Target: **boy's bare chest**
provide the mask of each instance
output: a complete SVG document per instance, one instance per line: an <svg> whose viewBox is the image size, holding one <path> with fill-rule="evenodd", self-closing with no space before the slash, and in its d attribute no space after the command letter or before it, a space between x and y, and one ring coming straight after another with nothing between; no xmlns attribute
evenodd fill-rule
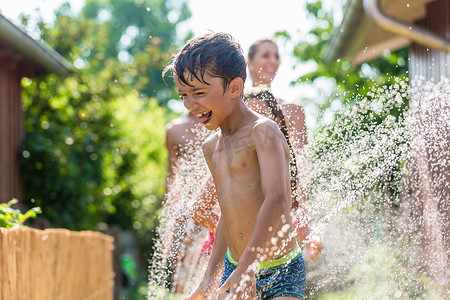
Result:
<svg viewBox="0 0 450 300"><path fill-rule="evenodd" d="M244 131L231 136L222 136L216 144L211 156L211 162L216 174L229 175L248 172L253 166L257 165L257 157L249 132Z"/></svg>

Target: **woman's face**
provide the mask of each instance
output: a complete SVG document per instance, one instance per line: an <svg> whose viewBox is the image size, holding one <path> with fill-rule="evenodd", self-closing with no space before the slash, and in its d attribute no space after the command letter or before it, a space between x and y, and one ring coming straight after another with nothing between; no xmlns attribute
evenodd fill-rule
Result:
<svg viewBox="0 0 450 300"><path fill-rule="evenodd" d="M270 84L274 78L280 64L278 49L274 43L268 41L261 43L258 47L252 60L249 57L248 64L251 78L254 86L265 85L270 86Z"/></svg>

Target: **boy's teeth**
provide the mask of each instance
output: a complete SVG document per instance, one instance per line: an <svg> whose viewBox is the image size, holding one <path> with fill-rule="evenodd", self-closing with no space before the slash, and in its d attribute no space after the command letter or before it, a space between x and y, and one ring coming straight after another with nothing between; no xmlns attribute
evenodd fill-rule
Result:
<svg viewBox="0 0 450 300"><path fill-rule="evenodd" d="M206 121L209 117L211 111L207 111L207 112L201 114L197 114L197 116L200 122L202 122Z"/></svg>

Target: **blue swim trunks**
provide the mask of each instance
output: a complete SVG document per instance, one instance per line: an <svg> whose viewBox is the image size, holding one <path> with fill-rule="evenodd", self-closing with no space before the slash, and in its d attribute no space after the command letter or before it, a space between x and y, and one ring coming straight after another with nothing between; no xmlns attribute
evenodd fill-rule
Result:
<svg viewBox="0 0 450 300"><path fill-rule="evenodd" d="M256 292L259 300L268 300L277 297L286 296L295 297L299 299L305 299L305 285L306 275L304 262L300 247L297 244L294 249L281 258L261 262L255 275L256 277ZM238 263L232 258L229 248L224 260L224 273L222 279L222 285L235 269Z"/></svg>

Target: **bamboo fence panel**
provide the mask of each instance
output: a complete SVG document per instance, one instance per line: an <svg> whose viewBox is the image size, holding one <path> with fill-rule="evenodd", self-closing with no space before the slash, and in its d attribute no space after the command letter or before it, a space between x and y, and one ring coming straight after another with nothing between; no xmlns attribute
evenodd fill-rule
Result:
<svg viewBox="0 0 450 300"><path fill-rule="evenodd" d="M0 227L0 300L73 300L113 300L114 275L113 268L113 237L98 232L88 231L75 232L64 229L52 229L40 230L28 228L6 229Z"/></svg>

